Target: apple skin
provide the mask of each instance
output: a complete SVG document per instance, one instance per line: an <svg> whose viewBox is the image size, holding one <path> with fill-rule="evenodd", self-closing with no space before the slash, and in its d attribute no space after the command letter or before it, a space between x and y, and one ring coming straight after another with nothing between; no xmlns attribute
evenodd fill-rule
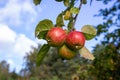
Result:
<svg viewBox="0 0 120 80"><path fill-rule="evenodd" d="M68 60L69 60L75 57L76 56L76 52L70 49L64 44L64 45L58 48L58 52L59 56L60 56L65 59Z"/></svg>
<svg viewBox="0 0 120 80"><path fill-rule="evenodd" d="M66 43L68 47L74 50L78 50L82 48L84 46L85 42L85 38L82 32L76 31L72 31L69 33L68 34L66 38Z"/></svg>
<svg viewBox="0 0 120 80"><path fill-rule="evenodd" d="M63 45L63 43L64 43L66 39L66 35L67 35L65 31L66 30L64 30L60 27L53 27L55 28L50 29L47 34L46 37L46 41L47 39L48 44L54 47L57 47Z"/></svg>

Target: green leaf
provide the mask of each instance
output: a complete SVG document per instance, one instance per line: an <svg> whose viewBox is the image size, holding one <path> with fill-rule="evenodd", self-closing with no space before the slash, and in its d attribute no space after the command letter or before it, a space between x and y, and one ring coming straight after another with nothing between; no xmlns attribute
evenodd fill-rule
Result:
<svg viewBox="0 0 120 80"><path fill-rule="evenodd" d="M41 0L33 0L34 4L37 5L41 3Z"/></svg>
<svg viewBox="0 0 120 80"><path fill-rule="evenodd" d="M81 30L83 33L86 39L86 40L90 40L94 38L95 37L97 33L95 28L93 26L89 25L84 25L86 26L83 26Z"/></svg>
<svg viewBox="0 0 120 80"><path fill-rule="evenodd" d="M69 32L73 27L73 23L74 25L73 20L74 19L71 19L68 24L68 28Z"/></svg>
<svg viewBox="0 0 120 80"><path fill-rule="evenodd" d="M64 5L68 7L70 5L69 0L64 0Z"/></svg>
<svg viewBox="0 0 120 80"><path fill-rule="evenodd" d="M40 39L45 39L47 34L48 30L40 32L39 33L37 37Z"/></svg>
<svg viewBox="0 0 120 80"><path fill-rule="evenodd" d="M87 4L87 0L83 0L83 4Z"/></svg>
<svg viewBox="0 0 120 80"><path fill-rule="evenodd" d="M35 36L39 39L45 39L46 35L48 31L49 30L54 27L54 26L51 20L45 19L41 21L40 21L36 27L35 32Z"/></svg>
<svg viewBox="0 0 120 80"><path fill-rule="evenodd" d="M91 60L94 60L95 58L91 52L84 46L84 47L79 50L80 55L84 58Z"/></svg>
<svg viewBox="0 0 120 80"><path fill-rule="evenodd" d="M71 14L70 11L66 11L64 16L64 20L69 20L71 18Z"/></svg>
<svg viewBox="0 0 120 80"><path fill-rule="evenodd" d="M37 55L36 61L36 65L39 66L40 66L40 65L42 62L45 56L49 50L50 49L50 45L46 44L44 44L39 51Z"/></svg>
<svg viewBox="0 0 120 80"><path fill-rule="evenodd" d="M56 25L61 27L64 26L63 15L62 13L58 15L56 21Z"/></svg>
<svg viewBox="0 0 120 80"><path fill-rule="evenodd" d="M79 12L79 8L75 7L72 7L70 10L71 13L74 14L78 14Z"/></svg>

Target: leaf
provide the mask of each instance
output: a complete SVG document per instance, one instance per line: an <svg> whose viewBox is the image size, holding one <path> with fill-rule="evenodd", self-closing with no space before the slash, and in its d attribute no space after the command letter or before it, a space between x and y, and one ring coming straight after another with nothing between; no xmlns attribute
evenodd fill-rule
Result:
<svg viewBox="0 0 120 80"><path fill-rule="evenodd" d="M39 31L39 35L37 37L40 39L45 39L47 34L48 30L40 32Z"/></svg>
<svg viewBox="0 0 120 80"><path fill-rule="evenodd" d="M64 0L64 5L68 7L70 5L69 0Z"/></svg>
<svg viewBox="0 0 120 80"><path fill-rule="evenodd" d="M83 0L83 4L87 4L87 0Z"/></svg>
<svg viewBox="0 0 120 80"><path fill-rule="evenodd" d="M71 19L68 24L68 28L69 32L73 27L73 23L74 25L73 20L74 19Z"/></svg>
<svg viewBox="0 0 120 80"><path fill-rule="evenodd" d="M36 61L36 65L39 66L40 66L40 65L42 62L45 56L49 50L50 49L50 45L46 44L44 44L39 51L37 55Z"/></svg>
<svg viewBox="0 0 120 80"><path fill-rule="evenodd" d="M64 16L64 20L69 20L71 16L71 15L70 11L66 11Z"/></svg>
<svg viewBox="0 0 120 80"><path fill-rule="evenodd" d="M54 25L53 24L51 20L45 19L41 21L40 21L36 27L35 32L35 36L39 39L45 39L45 35L47 34L48 30L51 30L49 29L53 28Z"/></svg>
<svg viewBox="0 0 120 80"><path fill-rule="evenodd" d="M84 35L86 39L86 40L90 40L94 38L95 37L97 33L95 28L93 26L89 25L84 25L86 26L83 26L81 30Z"/></svg>
<svg viewBox="0 0 120 80"><path fill-rule="evenodd" d="M94 60L95 58L91 52L84 46L84 47L79 50L80 55L84 58L91 60Z"/></svg>
<svg viewBox="0 0 120 80"><path fill-rule="evenodd" d="M75 7L72 7L70 10L70 12L74 14L78 14L79 12L79 8Z"/></svg>
<svg viewBox="0 0 120 80"><path fill-rule="evenodd" d="M64 26L63 15L62 13L58 15L56 21L56 25L61 27Z"/></svg>
<svg viewBox="0 0 120 80"><path fill-rule="evenodd" d="M41 3L41 0L33 0L34 4L37 5Z"/></svg>

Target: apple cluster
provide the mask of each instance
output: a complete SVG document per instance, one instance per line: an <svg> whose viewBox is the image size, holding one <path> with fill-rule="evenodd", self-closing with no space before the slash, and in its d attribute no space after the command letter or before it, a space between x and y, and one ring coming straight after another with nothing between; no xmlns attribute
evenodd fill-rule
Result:
<svg viewBox="0 0 120 80"><path fill-rule="evenodd" d="M59 48L58 49L58 54L62 57L69 60L69 59L73 59L71 58L75 57L76 53L76 51L80 49L84 46L85 42L85 38L82 32L74 30L68 33L62 28L60 27L55 27L51 29L50 29L47 34L46 37L46 39L49 45L55 47Z"/></svg>

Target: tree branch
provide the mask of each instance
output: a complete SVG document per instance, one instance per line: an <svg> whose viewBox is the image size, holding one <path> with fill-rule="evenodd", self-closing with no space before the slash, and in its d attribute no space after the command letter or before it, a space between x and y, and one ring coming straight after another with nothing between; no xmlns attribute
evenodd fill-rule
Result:
<svg viewBox="0 0 120 80"><path fill-rule="evenodd" d="M76 14L73 21L73 26L72 30L76 29L74 28L78 15L79 14ZM83 0L80 0L80 4L78 8L79 10L79 12L82 6Z"/></svg>

